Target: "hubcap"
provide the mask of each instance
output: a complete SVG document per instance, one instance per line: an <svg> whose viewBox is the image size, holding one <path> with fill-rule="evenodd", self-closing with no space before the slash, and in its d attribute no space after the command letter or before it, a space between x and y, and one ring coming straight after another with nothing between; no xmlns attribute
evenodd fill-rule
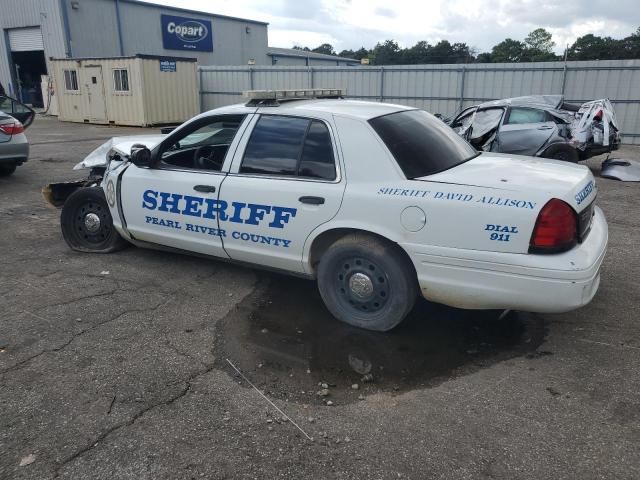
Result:
<svg viewBox="0 0 640 480"><path fill-rule="evenodd" d="M335 288L343 302L350 307L364 313L373 313L383 308L387 303L390 292L389 278L384 270L376 263L363 257L352 257L343 260L336 274Z"/></svg>
<svg viewBox="0 0 640 480"><path fill-rule="evenodd" d="M357 297L361 299L365 299L372 294L374 289L372 280L368 275L361 273L355 273L350 277L349 282L349 287L352 294Z"/></svg>
<svg viewBox="0 0 640 480"><path fill-rule="evenodd" d="M76 239L80 244L87 245L98 245L105 241L111 233L112 229L110 218L107 207L99 202L88 200L76 208L73 228Z"/></svg>
<svg viewBox="0 0 640 480"><path fill-rule="evenodd" d="M97 214L93 213L89 213L84 217L85 228L89 233L94 234L100 230L101 223L100 218Z"/></svg>

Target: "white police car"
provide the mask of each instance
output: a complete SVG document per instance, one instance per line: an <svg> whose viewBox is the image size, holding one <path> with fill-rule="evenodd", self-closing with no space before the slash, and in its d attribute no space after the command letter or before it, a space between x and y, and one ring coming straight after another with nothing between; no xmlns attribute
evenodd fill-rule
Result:
<svg viewBox="0 0 640 480"><path fill-rule="evenodd" d="M49 189L49 197L64 203L61 219L65 241L76 251L111 252L127 244L195 253L260 266L317 279L322 298L335 317L354 326L383 331L393 328L408 314L418 296L456 307L475 309L513 309L537 312L561 312L581 307L591 301L599 285L599 270L607 249L608 229L602 211L594 205L597 191L593 175L587 167L537 158L478 152L438 119L420 110L403 106L318 97L340 96L341 91L255 92L248 104L221 108L196 116L166 136L114 138L79 165L95 170L83 188Z"/></svg>

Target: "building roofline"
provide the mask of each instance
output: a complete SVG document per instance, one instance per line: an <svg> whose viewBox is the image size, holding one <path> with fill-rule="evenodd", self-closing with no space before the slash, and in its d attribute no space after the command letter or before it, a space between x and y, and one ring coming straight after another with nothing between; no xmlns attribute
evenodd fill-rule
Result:
<svg viewBox="0 0 640 480"><path fill-rule="evenodd" d="M304 58L324 60L338 61L361 64L359 60L350 58L324 54L314 52L310 52L303 50L289 49L277 47L267 47L267 56L275 56L295 58Z"/></svg>
<svg viewBox="0 0 640 480"><path fill-rule="evenodd" d="M161 56L157 55L135 54L136 55L122 56L114 56L100 57L96 56L88 57L82 57L60 58L50 57L49 61L77 61L100 60L112 60L135 59L135 58L156 60L165 61L176 61L193 63L198 61L197 58L189 57Z"/></svg>
<svg viewBox="0 0 640 480"><path fill-rule="evenodd" d="M223 19L240 21L248 23L263 25L269 25L268 22L264 22L255 20L238 17L224 15L184 8L154 3L152 2L140 0L119 0L123 3L128 3L148 7L160 8L174 11L184 13L194 14L214 17Z"/></svg>

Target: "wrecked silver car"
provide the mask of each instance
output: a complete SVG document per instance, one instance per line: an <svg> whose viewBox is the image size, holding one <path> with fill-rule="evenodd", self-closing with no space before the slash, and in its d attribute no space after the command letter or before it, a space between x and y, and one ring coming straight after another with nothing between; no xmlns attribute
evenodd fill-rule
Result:
<svg viewBox="0 0 640 480"><path fill-rule="evenodd" d="M492 101L464 109L451 120L447 122L455 131L479 150L534 156L575 162L618 149L620 144L620 135L613 108L608 99L596 100L579 105L566 103L563 95L533 95Z"/></svg>

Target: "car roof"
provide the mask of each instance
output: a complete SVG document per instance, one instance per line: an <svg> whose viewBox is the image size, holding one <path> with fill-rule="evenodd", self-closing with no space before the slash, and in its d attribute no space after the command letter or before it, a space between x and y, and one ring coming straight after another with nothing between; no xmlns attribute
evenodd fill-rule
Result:
<svg viewBox="0 0 640 480"><path fill-rule="evenodd" d="M554 110L559 108L564 102L564 95L528 95L530 96L525 96L502 99L495 100L486 102L478 105L477 108L482 109L493 107L515 106L532 107L548 110Z"/></svg>
<svg viewBox="0 0 640 480"><path fill-rule="evenodd" d="M248 106L240 104L219 108L206 113L225 114L254 112L258 110L262 113L268 113L288 115L306 115L329 114L366 120L401 111L413 110L417 108L387 103L340 99L309 99L307 100L291 100L281 101L277 106Z"/></svg>

